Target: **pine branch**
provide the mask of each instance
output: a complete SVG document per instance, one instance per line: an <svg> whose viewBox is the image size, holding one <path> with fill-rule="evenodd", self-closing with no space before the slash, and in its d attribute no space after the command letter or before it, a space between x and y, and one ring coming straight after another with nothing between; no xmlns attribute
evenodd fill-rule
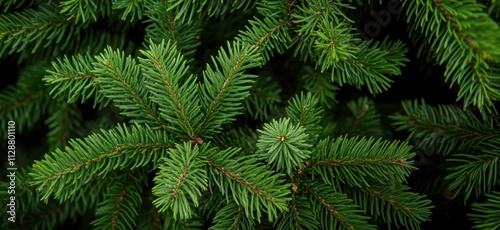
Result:
<svg viewBox="0 0 500 230"><path fill-rule="evenodd" d="M384 128L381 122L380 115L376 109L375 102L367 97L361 97L356 100L348 101L344 112L343 110L342 116L345 119L340 119L336 123L339 130L334 133L343 134L348 134L354 136L358 135L365 136L381 137L384 136Z"/></svg>
<svg viewBox="0 0 500 230"><path fill-rule="evenodd" d="M89 55L82 55L78 54L70 57L71 59L65 56L52 63L53 68L48 71L49 74L42 79L50 86L50 94L53 98L64 95L67 99L67 103L74 103L80 99L81 104L91 98L94 100L94 107L98 102L101 108L106 106L109 102L104 96L104 95L98 92L98 87L95 82L98 76L93 72L94 68L92 64L95 60Z"/></svg>
<svg viewBox="0 0 500 230"><path fill-rule="evenodd" d="M360 187L364 185L369 185L367 179L372 179L380 183L394 182L396 183L404 181L409 174L413 167L410 160L415 154L410 152L411 148L406 142L393 141L391 142L380 139L376 140L372 137L368 138L361 138L357 137L351 138L341 136L333 140L327 138L319 142L311 155L311 160L305 164L310 166L315 173L319 174L324 181L330 184L337 184L339 180L347 183L351 186Z"/></svg>
<svg viewBox="0 0 500 230"><path fill-rule="evenodd" d="M286 119L274 120L270 123L266 123L263 128L263 130L257 130L260 134L257 144L257 152L259 159L265 160L269 166L279 172L286 172L287 174L291 174L295 167L302 167L303 162L310 157L312 144L307 143L308 136L305 132L306 130L299 124L293 125L289 118Z"/></svg>
<svg viewBox="0 0 500 230"><path fill-rule="evenodd" d="M304 34L312 34L314 29L319 27L322 22L326 21L338 22L342 21L353 22L344 14L343 9L355 9L348 4L334 1L328 2L316 0L307 0L298 7L296 12L294 12L293 17L295 18L294 23L301 24L298 32Z"/></svg>
<svg viewBox="0 0 500 230"><path fill-rule="evenodd" d="M171 121L166 127L175 132L181 132L194 140L195 136L198 132L202 117L200 114L201 106L197 103L198 89L195 79L192 75L188 77L186 75L188 68L184 59L171 43L163 41L160 45L151 45L147 51L140 51L147 58L139 58L141 68L144 75L147 80L146 84L151 93L151 100L159 105L159 110L163 120Z"/></svg>
<svg viewBox="0 0 500 230"><path fill-rule="evenodd" d="M500 196L500 192L495 191L490 194L485 194L488 198L487 202L481 203L476 203L472 204L472 209L473 213L469 214L469 216L474 222L474 229L496 229L500 228L500 214L499 210Z"/></svg>
<svg viewBox="0 0 500 230"><path fill-rule="evenodd" d="M263 59L263 63L269 61L272 56L275 50L281 54L283 54L286 48L287 44L291 43L291 39L287 32L288 26L291 22L290 18L278 21L275 17L268 17L261 19L255 17L253 20L249 20L250 26L247 26L245 31L241 32L237 40L247 43L252 45L252 48L257 48Z"/></svg>
<svg viewBox="0 0 500 230"><path fill-rule="evenodd" d="M109 186L103 201L100 202L96 211L97 218L92 223L96 229L136 229L136 224L134 220L138 215L138 208L142 203L142 191L147 177L144 172L128 172L113 178L114 183Z"/></svg>
<svg viewBox="0 0 500 230"><path fill-rule="evenodd" d="M258 139L258 135L257 131L247 126L243 127L240 127L228 130L214 137L212 142L216 146L223 148L229 148L233 146L237 146L240 147L244 154L247 155L254 154L257 150L256 144Z"/></svg>
<svg viewBox="0 0 500 230"><path fill-rule="evenodd" d="M301 78L304 83L304 89L309 92L313 93L319 100L320 105L328 109L332 108L339 102L336 98L336 93L340 88L330 80L330 75L313 70L315 69L311 66L305 66L303 70L304 72Z"/></svg>
<svg viewBox="0 0 500 230"><path fill-rule="evenodd" d="M208 16L213 17L223 17L228 14L236 12L239 10L242 11L251 10L257 2L252 0L240 0L236 1L207 1L207 3L205 7L207 9L200 10L200 13L208 14Z"/></svg>
<svg viewBox="0 0 500 230"><path fill-rule="evenodd" d="M30 210L24 218L19 218L20 222L16 224L17 229L54 229L66 222L70 220L94 210L96 202L91 199L95 196L91 193L87 193L84 198L60 203L52 200L47 204L41 204L38 202L34 203L39 205L34 210ZM103 187L97 187L94 189L103 189Z"/></svg>
<svg viewBox="0 0 500 230"><path fill-rule="evenodd" d="M147 123L153 127L166 126L167 122L158 116L157 108L152 105L149 99L150 93L144 85L145 80L136 61L129 56L125 59L125 52L115 51L108 47L101 55L95 57L97 62L95 64L95 73L98 77L95 82L102 88L99 92L103 94L114 102L116 106L122 110L122 114L132 118L132 122L143 123Z"/></svg>
<svg viewBox="0 0 500 230"><path fill-rule="evenodd" d="M3 13L7 13L7 12L12 10L16 10L23 6L23 5L28 4L28 6L32 6L30 5L37 3L38 1L34 0L36 1L32 0L27 2L27 0L4 0L0 2L0 9L3 9Z"/></svg>
<svg viewBox="0 0 500 230"><path fill-rule="evenodd" d="M113 0L112 3L112 9L115 10L122 10L122 15L120 19L124 21L130 18L130 22L132 22L137 19L137 20L141 20L143 18L143 14L145 10L146 5L146 1L138 0Z"/></svg>
<svg viewBox="0 0 500 230"><path fill-rule="evenodd" d="M493 106L493 100L497 101L500 100L500 68L475 60L470 62L468 66L463 66L463 69L460 69L450 75L454 76L456 77L451 79L453 85L455 78L457 83L461 86L457 96L457 100L464 98L464 108L470 105L477 106L483 114L483 119L485 116L485 112L492 114L497 114L496 107ZM462 80L456 79L461 77L465 79Z"/></svg>
<svg viewBox="0 0 500 230"><path fill-rule="evenodd" d="M16 84L7 86L0 95L0 128L7 131L7 125L8 121L15 121L16 132L20 134L33 128L37 124L53 105L53 104L48 97L47 89L41 80L47 66L44 62L26 66L19 74L19 78ZM7 139L7 132L0 133L0 137L3 141Z"/></svg>
<svg viewBox="0 0 500 230"><path fill-rule="evenodd" d="M386 184L384 185L378 185L364 186L360 188L349 187L346 192L352 197L355 203L361 206L364 210L368 210L370 214L377 218L381 218L388 226L390 228L393 222L397 228L420 229L420 223L427 220L430 218L431 210L431 201L425 198L425 196L411 192L409 187L404 185L397 185Z"/></svg>
<svg viewBox="0 0 500 230"><path fill-rule="evenodd" d="M80 109L73 104L68 104L62 100L58 100L53 107L51 107L49 113L49 117L45 121L45 123L49 129L47 134L51 152L57 148L61 148L67 144L70 138L75 137L79 137L83 136L83 131L84 129L82 125L83 121L82 115Z"/></svg>
<svg viewBox="0 0 500 230"><path fill-rule="evenodd" d="M460 1L454 0L448 1L426 0L403 2L403 6L407 8L408 21L413 30L409 31L420 31L426 38L430 45L430 50L437 55L437 61L441 64L446 63L445 77L447 81L451 81L451 85L457 83L460 87L458 94L458 99L464 99L464 108L472 104L484 112L486 107L492 107L492 101L500 99L500 78L499 71L490 68L490 63L498 63L500 56L500 49L496 44L500 37L500 26L493 21L483 10L484 6L472 0ZM410 36L414 37L415 32L411 32Z"/></svg>
<svg viewBox="0 0 500 230"><path fill-rule="evenodd" d="M500 1L496 0L488 0L486 4L487 4L488 12L491 17L495 19L496 19L497 24L500 24Z"/></svg>
<svg viewBox="0 0 500 230"><path fill-rule="evenodd" d="M489 193L493 187L499 183L497 179L500 175L499 171L500 163L500 152L498 148L500 144L500 139L481 142L476 145L469 151L454 155L449 161L458 163L459 165L449 169L453 172L447 176L446 180L451 181L448 187L450 191L454 191L453 197L456 197L463 194L465 202L474 193L476 197L484 193Z"/></svg>
<svg viewBox="0 0 500 230"><path fill-rule="evenodd" d="M18 53L24 51L34 53L41 46L46 47L50 44L58 44L60 50L64 48L69 44L70 39L63 40L63 38L73 37L78 35L79 31L87 26L83 24L77 24L75 28L69 29L74 18L68 17L64 17L58 14L58 9L50 5L41 5L36 9L29 9L4 15L0 15L0 42L4 43L0 50L0 56L7 54Z"/></svg>
<svg viewBox="0 0 500 230"><path fill-rule="evenodd" d="M297 8L292 15L294 19L293 23L299 27L295 31L299 34L294 39L294 43L296 46L294 52L294 56L299 56L306 63L310 58L315 59L317 55L314 48L311 44L315 44L318 37L324 33L334 33L339 32L338 28L346 28L348 24L354 22L346 16L342 10L352 8L349 4L346 4L339 1L325 1L309 0L304 2L299 3ZM328 41L326 48L335 48L339 46L340 50L353 47L343 47L338 45L345 42L350 42L353 36L346 34L341 35L345 38L343 42L335 41L337 40ZM337 30L332 30L333 26L328 28L332 22L337 25ZM327 37L326 40L330 40L330 38ZM335 49L331 51L335 53ZM321 65L318 62L317 65Z"/></svg>
<svg viewBox="0 0 500 230"><path fill-rule="evenodd" d="M202 18L206 15L211 16L216 16L219 14L225 14L232 11L240 9L246 9L256 2L247 0L231 1L192 1L190 2L173 0L169 0L165 2L168 7L166 12L173 12L175 16L175 20L179 20L184 23L190 24L192 21L194 16L196 15L200 18Z"/></svg>
<svg viewBox="0 0 500 230"><path fill-rule="evenodd" d="M99 110L105 107L109 104L110 100L100 93L98 84L96 82L97 76L94 65L95 59L91 54L99 54L109 43L117 46L113 48L129 47L133 47L133 44L124 40L124 34L113 34L109 32L90 30L84 30L86 36L77 42L69 44L74 48L75 55L61 57L52 62L52 68L46 71L50 73L42 79L49 85L50 93L53 97L62 96L67 97L67 103L73 103L79 101L82 103L92 98L94 103L94 107L99 103ZM34 58L47 59L49 58L44 56L54 56L59 54L58 49L54 47L49 53L37 52ZM99 44L94 44L94 40L99 40ZM26 59L21 55L20 60Z"/></svg>
<svg viewBox="0 0 500 230"><path fill-rule="evenodd" d="M206 157L211 168L209 172L209 187L216 186L228 201L232 197L236 203L244 208L244 212L247 217L252 218L260 219L263 212L267 212L269 221L273 221L277 216L277 211L287 211L288 194L290 193L289 187L282 178L283 174L277 173L268 169L253 156L243 156L239 155L239 149L234 148L230 148L225 150L207 152Z"/></svg>
<svg viewBox="0 0 500 230"><path fill-rule="evenodd" d="M154 179L156 185L152 190L153 194L158 197L152 203L162 212L169 208L175 219L180 219L182 220L191 218L192 212L190 202L194 204L195 207L199 206L199 200L203 191L207 190L207 183L208 179L206 169L203 167L207 162L201 159L199 155L206 151L207 145L203 145L200 149L197 145L191 148L191 143L186 142L182 144L176 144L175 148L169 149L169 158L164 158L164 162L159 167L159 171Z"/></svg>
<svg viewBox="0 0 500 230"><path fill-rule="evenodd" d="M498 132L499 123L497 119L492 118L482 121L470 111L464 111L453 106L441 105L434 107L427 105L424 101L420 102L416 101L403 101L402 104L406 115L400 114L396 114L389 117L394 121L393 125L396 126L398 131L407 129L410 133L408 139L419 140L415 147L417 148L430 149L432 148L434 152L444 155L448 155L457 151L466 149L474 144L492 139L496 139L500 138L500 132Z"/></svg>
<svg viewBox="0 0 500 230"><path fill-rule="evenodd" d="M172 0L168 0L165 2L168 7L166 11L169 12L173 12L175 16L174 20L180 20L181 22L185 22L189 25L192 21L195 15L200 13L202 8L208 2L206 1L201 2L199 1L184 1Z"/></svg>
<svg viewBox="0 0 500 230"><path fill-rule="evenodd" d="M37 209L32 215L28 215L19 225L20 225L19 229L31 229L29 228L51 229L55 228L60 223L59 219L65 219L67 218L70 205L65 202L61 204L54 202L42 206Z"/></svg>
<svg viewBox="0 0 500 230"><path fill-rule="evenodd" d="M387 38L381 42L367 42L365 41L359 44L357 51L355 54L355 58L344 59L332 65L331 79L335 82L338 82L341 87L345 83L356 86L358 88L365 85L372 94L377 94L388 90L393 80L387 77L400 75L401 71L400 67L404 66L404 62L408 61L404 56L406 55L407 49L403 43L399 41L395 42L390 42Z"/></svg>
<svg viewBox="0 0 500 230"><path fill-rule="evenodd" d="M166 212L159 213L158 209L154 208L151 208L144 212L138 214L141 216L137 217L141 220L138 224L137 229L148 229L161 230L165 229L172 230L200 229L203 229L203 224L197 216L195 216L188 220L175 219L172 213L168 210L164 211Z"/></svg>
<svg viewBox="0 0 500 230"><path fill-rule="evenodd" d="M207 65L207 69L203 71L204 85L201 87L202 105L205 112L205 118L202 125L202 134L209 137L214 134L220 132L222 124L229 122L234 121L234 116L241 113L241 101L250 95L248 91L251 87L252 79L256 76L243 73L244 70L258 66L261 60L255 48L251 48L246 43L234 42L232 44L228 43L228 53L223 49L218 52L218 56L212 59L215 66L215 70L211 67Z"/></svg>
<svg viewBox="0 0 500 230"><path fill-rule="evenodd" d="M26 51L32 49L29 47L34 47L34 44L27 45L25 49L12 57L18 59L18 63L32 63L40 61L52 60L53 63L57 58L61 59L64 55L68 56L72 56L81 54L85 56L88 55L96 55L103 51L106 47L110 46L114 48L124 49L129 53L135 49L137 45L134 41L128 40L127 34L126 32L127 28L121 28L122 25L113 25L116 26L120 26L119 31L115 31L109 28L95 28L91 26L86 26L75 32L75 34L70 36L77 39L68 39L64 40L64 44L55 42L54 43L50 42L36 50L37 51L33 53ZM114 22L117 24L120 22ZM71 27L72 25L67 26Z"/></svg>
<svg viewBox="0 0 500 230"><path fill-rule="evenodd" d="M213 230L227 230L248 229L255 229L256 227L254 222L245 215L245 211L243 207L239 206L235 203L230 203L222 208L217 214L214 219L214 225L208 229Z"/></svg>
<svg viewBox="0 0 500 230"><path fill-rule="evenodd" d="M214 193L211 191L206 191L203 196L203 201L205 202L200 203L200 206L196 208L195 212L200 218L201 216L203 223L212 222L217 214L220 210L228 205L226 201L226 197L225 197L220 193Z"/></svg>
<svg viewBox="0 0 500 230"><path fill-rule="evenodd" d="M316 143L319 135L322 129L320 125L321 115L323 110L317 106L318 102L318 98L311 93L307 93L305 96L303 92L299 95L301 96L297 95L290 100L288 105L286 109L287 114L290 118L293 123L297 124L305 128L305 132L308 136L308 143Z"/></svg>
<svg viewBox="0 0 500 230"><path fill-rule="evenodd" d="M281 1L269 1L265 0L258 3L257 9L260 15L265 17L262 19L255 17L247 22L251 25L249 26L245 26L245 30L240 32L236 40L247 43L252 45L252 48L257 48L262 58L262 62L265 63L270 60L274 53L274 51L278 51L282 55L292 40L288 32L287 31L292 21L291 15L293 3L287 0Z"/></svg>
<svg viewBox="0 0 500 230"><path fill-rule="evenodd" d="M362 215L362 210L357 209L360 208L352 202L346 195L341 193L331 192L332 189L327 185L319 183L308 185L304 185L304 187L309 194L311 199L313 212L319 220L321 229L347 229L351 230L358 229L377 229L372 224L367 223L368 217Z"/></svg>
<svg viewBox="0 0 500 230"><path fill-rule="evenodd" d="M325 22L320 25L318 29L313 35L315 52L317 57L316 60L317 69L320 65L321 73L335 65L340 61L342 61L356 58L355 56L357 49L355 45L360 39L354 37L354 34L349 33L351 29L346 23L339 23L335 25L331 22Z"/></svg>
<svg viewBox="0 0 500 230"><path fill-rule="evenodd" d="M41 199L47 202L49 196L53 194L56 199L65 200L70 198L80 191L80 187L90 182L93 177L97 175L104 177L111 171L119 169L133 169L138 167L142 167L151 162L157 162L161 157L166 155L166 150L172 146L167 134L163 132L151 130L148 126L143 127L138 125L131 127L127 127L123 125L119 125L112 130L106 131L102 130L102 134L94 134L84 139L73 139L69 141L69 145L63 149L57 149L52 153L46 155L44 160L35 162L33 166L33 172L29 174L34 178L31 185L37 186L37 190L41 195Z"/></svg>
<svg viewBox="0 0 500 230"><path fill-rule="evenodd" d="M230 12L241 9L247 9L251 6L255 4L255 1L248 0L228 1L185 1L169 0L162 3L169 7L165 10L169 13L173 13L175 16L175 20L179 20L183 23L191 24L192 20L195 15L202 19L206 15L211 17L216 16L221 16Z"/></svg>
<svg viewBox="0 0 500 230"><path fill-rule="evenodd" d="M29 175L33 170L29 167L25 167L16 171L15 199L16 205L16 221L15 225L6 220L0 224L0 228L4 229L53 229L62 224L70 219L74 219L78 216L81 216L90 211L94 211L94 208L102 196L100 191L104 191L107 186L106 181L101 181L94 179L87 185L80 188L80 192L73 198L64 202L58 202L52 199L46 204L39 203L40 198L40 194L36 192L34 186L30 186L32 179ZM10 201L10 195L8 195L6 189L4 194L0 194L0 202L7 208L7 201ZM4 213L8 215L6 208L0 217L7 219L8 218ZM8 185L4 187L10 187Z"/></svg>
<svg viewBox="0 0 500 230"><path fill-rule="evenodd" d="M278 230L282 230L297 229L295 230L307 229L316 230L320 224L316 216L311 209L310 202L304 194L300 194L292 193L292 199L289 203L289 212L284 212L280 214L277 221L274 225Z"/></svg>
<svg viewBox="0 0 500 230"><path fill-rule="evenodd" d="M80 21L84 22L91 21L97 21L99 17L103 17L109 15L111 11L111 1L87 0L67 0L59 2L60 9L60 13L70 18L74 18L76 24Z"/></svg>
<svg viewBox="0 0 500 230"><path fill-rule="evenodd" d="M346 84L350 84L359 87L366 85L372 94L376 94L385 91L389 88L392 81L388 76L401 74L400 67L404 65L403 62L408 60L404 58L406 51L402 42L389 43L387 39L382 42L362 42L351 33L350 34L352 21L342 12L342 8L354 8L348 4L337 2L327 2L310 0L298 7L297 11L293 15L296 20L293 22L301 26L297 31L298 35L294 42L296 45L294 52L294 56L298 56L305 61L311 59L316 63L316 68L324 72L332 68L331 79L341 85Z"/></svg>
<svg viewBox="0 0 500 230"><path fill-rule="evenodd" d="M254 119L264 121L268 121L271 117L275 117L278 112L281 100L280 95L281 90L278 84L270 77L260 76L253 85L250 90L250 95L247 99L243 101L244 112Z"/></svg>
<svg viewBox="0 0 500 230"><path fill-rule="evenodd" d="M150 24L146 28L145 38L144 40L150 44L147 44L152 46L153 42L157 44L161 43L163 39L169 40L173 43L175 43L177 48L187 58L187 62L191 64L195 62L194 57L196 50L201 43L200 40L201 26L202 22L201 19L189 23L175 18L174 12L168 10L170 5L166 5L165 2L155 1L146 1L146 12L148 16L146 22Z"/></svg>

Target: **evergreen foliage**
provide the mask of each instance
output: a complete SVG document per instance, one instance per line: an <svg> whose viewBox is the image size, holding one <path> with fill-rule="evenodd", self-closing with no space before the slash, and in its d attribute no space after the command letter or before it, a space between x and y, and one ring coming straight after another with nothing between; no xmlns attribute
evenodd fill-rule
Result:
<svg viewBox="0 0 500 230"><path fill-rule="evenodd" d="M68 228L72 223L86 229L421 229L434 223L445 205L467 208L470 225L478 229L499 229L500 126L497 108L500 95L500 1L471 0L362 1L294 0L183 1L177 0L49 0L5 0L0 2L0 63L18 71L0 89L0 137L6 147L8 121L15 121L16 166L15 189L16 213L15 222L9 221L10 181L1 180L0 200L3 205L0 229L43 229ZM430 68L434 78L419 78L425 85L444 84L452 96L452 101L401 97L382 99L417 68ZM373 29L374 21L378 26L399 25L406 29L392 35L389 28L380 36L369 38L360 34ZM376 19L365 24L365 31L355 31L367 14ZM436 194L448 194L446 199L432 197Z"/></svg>

